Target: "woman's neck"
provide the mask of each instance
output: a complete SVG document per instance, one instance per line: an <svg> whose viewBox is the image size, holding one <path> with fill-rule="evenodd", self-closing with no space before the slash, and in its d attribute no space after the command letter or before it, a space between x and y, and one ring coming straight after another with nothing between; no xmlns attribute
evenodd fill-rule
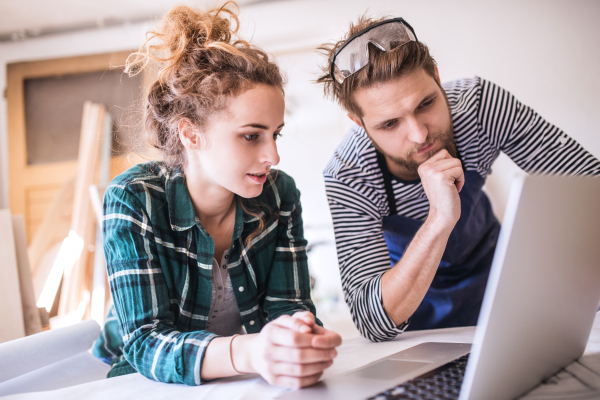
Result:
<svg viewBox="0 0 600 400"><path fill-rule="evenodd" d="M218 226L227 221L231 213L235 211L235 194L223 187L212 182L204 177L202 173L196 172L200 170L194 168L184 169L186 180L186 184L195 210L198 217L205 228L209 226Z"/></svg>

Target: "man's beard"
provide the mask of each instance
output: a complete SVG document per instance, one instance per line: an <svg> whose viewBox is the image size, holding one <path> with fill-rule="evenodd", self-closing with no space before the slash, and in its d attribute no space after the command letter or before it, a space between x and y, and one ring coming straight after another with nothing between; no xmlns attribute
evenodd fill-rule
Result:
<svg viewBox="0 0 600 400"><path fill-rule="evenodd" d="M446 149L453 158L457 158L457 151L454 139L453 127L451 122L444 132L436 132L428 135L427 138L426 143L410 151L403 157L398 157L391 155L381 148L375 141L371 140L375 148L398 166L414 174L418 174L418 167L422 164L411 159L411 155L414 154L430 145L438 139L442 144L442 149ZM433 150L430 150L431 154L427 154L427 159L434 155Z"/></svg>

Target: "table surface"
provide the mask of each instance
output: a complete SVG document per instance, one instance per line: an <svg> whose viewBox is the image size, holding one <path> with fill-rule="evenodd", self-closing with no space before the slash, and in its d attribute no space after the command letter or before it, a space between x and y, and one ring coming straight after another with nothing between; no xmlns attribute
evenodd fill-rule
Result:
<svg viewBox="0 0 600 400"><path fill-rule="evenodd" d="M155 399L163 399L168 396L182 400L190 398L195 400L208 399L256 400L271 399L285 392L287 390L271 386L256 374L222 379L196 387L177 384L168 384L152 381L139 374L131 374L124 376L101 380L50 391L20 394L2 397L7 400L26 399L103 399L110 398L111 400L128 399L138 396L146 400ZM392 341L380 343L373 343L364 338L358 337L345 340L339 349L339 354L334 363L324 374L323 379L352 370L386 356L424 342L445 342L472 343L475 327L466 327L424 331L415 331L402 334ZM585 354L600 353L600 312L596 316Z"/></svg>

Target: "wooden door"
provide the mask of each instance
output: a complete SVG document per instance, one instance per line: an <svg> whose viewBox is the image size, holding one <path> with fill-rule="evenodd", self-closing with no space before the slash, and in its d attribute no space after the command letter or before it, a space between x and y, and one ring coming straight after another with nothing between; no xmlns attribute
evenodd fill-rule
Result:
<svg viewBox="0 0 600 400"><path fill-rule="evenodd" d="M39 144L27 136L26 84L40 78L62 77L69 76L77 77L96 72L106 73L112 70L111 66L123 65L129 52L114 53L10 64L7 67L7 88L6 92L8 111L9 188L11 213L24 215L28 242L31 241L55 195L62 185L74 177L77 170L77 157L63 156L62 159L54 160L57 151L49 151L43 146L35 151L46 151L45 160L32 162L32 148ZM115 155L111 163L111 178L139 162L144 161L140 158L127 155ZM141 83L137 95L132 95L132 101L140 101ZM62 215L68 224L71 215ZM71 111L81 115L82 111L82 109ZM66 141L79 140L78 131L76 137ZM129 79L125 74L121 79ZM109 112L112 105L108 103ZM33 121L39 122L39 117Z"/></svg>

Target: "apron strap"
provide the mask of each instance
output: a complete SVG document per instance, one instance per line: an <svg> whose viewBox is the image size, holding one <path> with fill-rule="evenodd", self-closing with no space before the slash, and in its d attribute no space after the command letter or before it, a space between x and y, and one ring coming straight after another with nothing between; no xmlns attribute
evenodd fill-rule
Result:
<svg viewBox="0 0 600 400"><path fill-rule="evenodd" d="M379 166L381 170L383 176L384 184L387 196L387 200L390 212L390 215L396 215L397 213L395 198L392 185L390 173L387 167L384 155L376 149L377 161Z"/></svg>

